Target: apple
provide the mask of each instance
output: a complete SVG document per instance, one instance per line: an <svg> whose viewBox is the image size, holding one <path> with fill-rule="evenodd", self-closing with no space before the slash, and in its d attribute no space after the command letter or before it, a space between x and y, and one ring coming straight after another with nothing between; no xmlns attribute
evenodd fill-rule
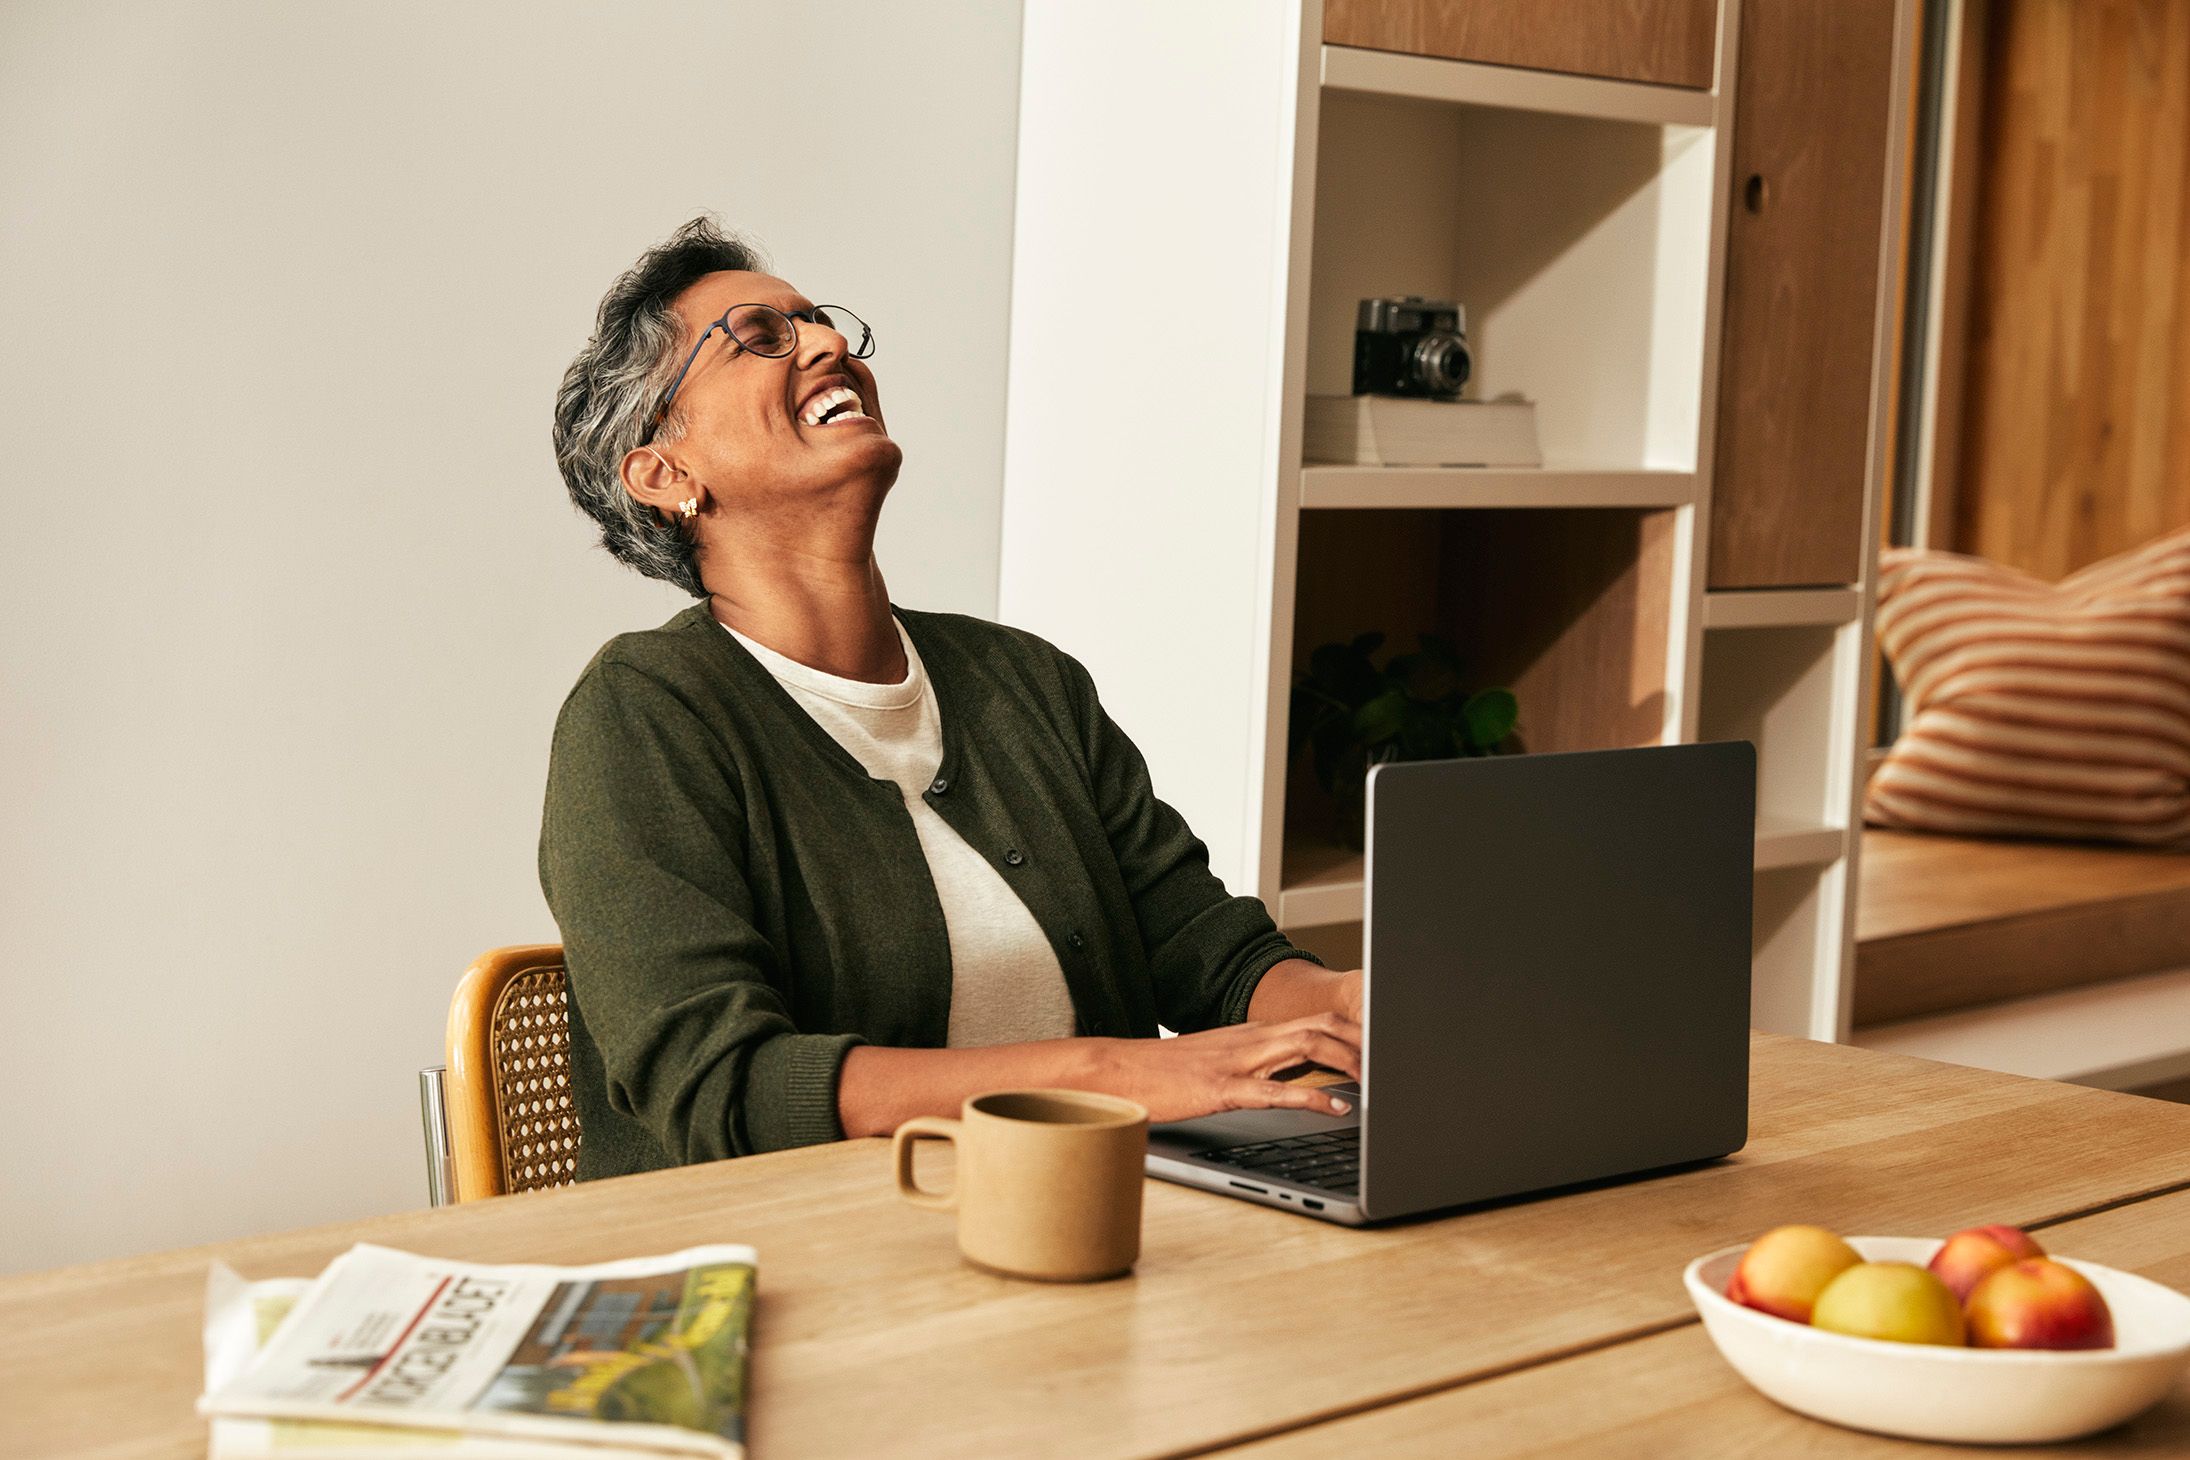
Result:
<svg viewBox="0 0 2190 1460"><path fill-rule="evenodd" d="M2020 1259L2045 1257L2044 1249L2024 1232L2012 1226L1994 1224L1961 1230L1950 1236L1933 1257L1928 1266L1954 1293L1963 1302L1984 1278Z"/></svg>
<svg viewBox="0 0 2190 1460"><path fill-rule="evenodd" d="M1811 1322L1819 1329L1862 1337L1901 1342L1960 1346L1965 1341L1965 1320L1961 1305L1946 1284L1928 1269L1904 1262L1864 1262L1840 1272L1817 1297Z"/></svg>
<svg viewBox="0 0 2190 1460"><path fill-rule="evenodd" d="M1969 1294L1966 1304L1970 1343L1976 1347L2062 1350L2109 1349L2115 1343L2112 1315L2104 1298L2083 1274L2048 1257L2021 1259L1990 1274Z"/></svg>
<svg viewBox="0 0 2190 1460"><path fill-rule="evenodd" d="M1743 1256L1728 1285L1726 1296L1735 1302L1800 1324L1811 1321L1813 1303L1829 1282L1862 1258L1837 1235L1816 1225L1789 1225L1775 1228L1754 1241Z"/></svg>

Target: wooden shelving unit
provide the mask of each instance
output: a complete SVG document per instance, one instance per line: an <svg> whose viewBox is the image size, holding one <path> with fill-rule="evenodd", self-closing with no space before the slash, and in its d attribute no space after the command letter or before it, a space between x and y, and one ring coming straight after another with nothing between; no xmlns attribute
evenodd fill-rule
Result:
<svg viewBox="0 0 2190 1460"><path fill-rule="evenodd" d="M1402 650L1429 629L1453 639L1478 679L1515 688L1528 750L1582 749L1738 737L1759 744L1755 1023L1815 1037L1845 1037L1849 867L1869 573L1849 584L1707 591L1722 322L1736 181L1729 142L1740 63L1740 0L1718 7L1713 86L1685 87L1324 43L1322 0L1292 0L1217 20L1161 0L1029 0L1025 14L1000 613L1078 654L1229 886L1254 892L1309 947L1358 949L1362 868L1307 767L1286 762L1290 689L1317 645L1375 629ZM1547 466L1530 470L1357 468L1302 460L1305 398L1349 391L1354 312L1360 298L1403 293L1458 299L1467 307L1476 396L1533 399ZM1881 360L1889 313L1881 296L1874 360Z"/></svg>

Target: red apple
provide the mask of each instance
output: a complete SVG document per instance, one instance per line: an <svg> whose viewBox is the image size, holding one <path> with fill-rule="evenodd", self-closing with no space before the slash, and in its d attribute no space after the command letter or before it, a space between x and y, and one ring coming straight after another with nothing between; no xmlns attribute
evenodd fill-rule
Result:
<svg viewBox="0 0 2190 1460"><path fill-rule="evenodd" d="M1737 1303L1799 1323L1809 1323L1817 1296L1833 1278L1861 1261L1859 1255L1834 1233L1816 1226L1790 1225L1773 1229L1754 1241L1743 1256L1727 1288L1727 1296Z"/></svg>
<svg viewBox="0 0 2190 1460"><path fill-rule="evenodd" d="M2019 1228L1996 1224L1960 1230L1946 1240L1928 1264L1931 1271L1942 1279L1960 1301L1965 1301L1983 1279L2018 1260L2045 1257L2044 1249Z"/></svg>
<svg viewBox="0 0 2190 1460"><path fill-rule="evenodd" d="M1993 1273L1978 1284L1966 1301L1970 1344L1976 1347L2063 1350L2101 1349L2114 1346L2113 1320L2104 1298L2085 1276L2059 1262L2043 1257L2019 1260Z"/></svg>

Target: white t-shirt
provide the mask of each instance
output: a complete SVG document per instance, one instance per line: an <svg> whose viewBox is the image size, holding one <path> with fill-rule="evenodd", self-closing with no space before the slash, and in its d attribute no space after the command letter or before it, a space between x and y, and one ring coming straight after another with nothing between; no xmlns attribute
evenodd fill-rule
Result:
<svg viewBox="0 0 2190 1460"><path fill-rule="evenodd" d="M953 974L947 1044L968 1047L1072 1036L1077 1024L1063 972L1045 933L996 869L923 799L942 758L939 710L919 655L903 625L892 615L908 664L907 679L890 686L835 676L789 658L728 626L723 625L872 776L896 781L902 792L946 920Z"/></svg>

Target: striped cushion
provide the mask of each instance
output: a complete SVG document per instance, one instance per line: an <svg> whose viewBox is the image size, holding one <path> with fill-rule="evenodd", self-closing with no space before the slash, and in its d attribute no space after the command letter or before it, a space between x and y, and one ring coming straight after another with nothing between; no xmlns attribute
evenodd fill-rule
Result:
<svg viewBox="0 0 2190 1460"><path fill-rule="evenodd" d="M2052 583L1967 555L1894 548L1881 554L1877 633L1909 705L1907 724L1867 788L1865 815L1872 824L1941 832L2113 840L2190 849L2190 528Z"/></svg>

